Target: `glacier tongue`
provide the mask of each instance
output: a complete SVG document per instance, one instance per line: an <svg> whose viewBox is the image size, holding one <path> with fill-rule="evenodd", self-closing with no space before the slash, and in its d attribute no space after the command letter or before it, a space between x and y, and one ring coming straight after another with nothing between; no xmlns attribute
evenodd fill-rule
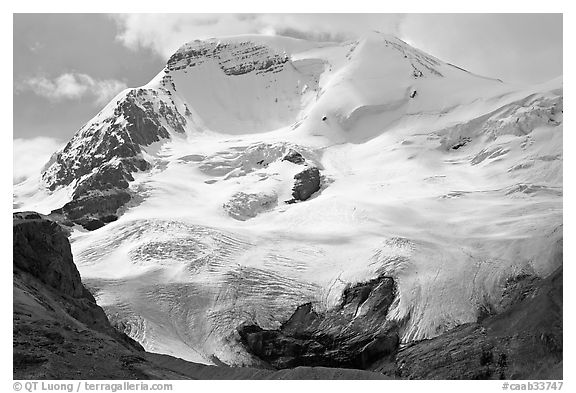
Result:
<svg viewBox="0 0 576 393"><path fill-rule="evenodd" d="M375 33L364 39L345 43L315 43L278 37L234 37L187 44L172 56L166 67L147 86L122 93L88 124L50 162L43 178L54 191L41 191L53 195L63 193L86 210L86 198L100 198L118 190L129 195L130 202L115 210L118 219L90 233L75 227L71 245L81 275L111 320L150 350L205 363L254 364L258 361L243 348L236 328L248 322L266 329L277 329L299 306L310 302L318 313L336 307L347 286L385 275L393 278L398 291L387 318L400 323L402 342L434 336L496 307L507 279L522 274L547 275L562 263L562 79L535 87L519 87L469 73L426 54L393 37ZM320 188L307 199L290 204L296 175L309 167L318 168ZM24 208L42 208L40 194L30 196L30 184L15 193ZM43 209L53 210L63 197L50 197Z"/></svg>

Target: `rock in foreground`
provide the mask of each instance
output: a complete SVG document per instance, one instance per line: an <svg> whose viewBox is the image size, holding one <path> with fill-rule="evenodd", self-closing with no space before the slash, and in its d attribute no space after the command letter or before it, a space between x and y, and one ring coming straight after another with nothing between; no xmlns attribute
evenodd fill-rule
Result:
<svg viewBox="0 0 576 393"><path fill-rule="evenodd" d="M394 300L396 291L394 279L383 276L348 288L344 292L340 304L335 308L324 313L316 313L311 304L305 304L297 308L291 317L277 330L264 330L256 325L245 325L238 328L244 346L254 355L276 368L282 369L303 366L318 366L366 369L374 362L395 353L399 345L398 326L393 322L387 320L388 309Z"/></svg>
<svg viewBox="0 0 576 393"><path fill-rule="evenodd" d="M395 297L394 281L388 277L382 277L347 288L344 292L339 306L324 313L316 313L310 303L297 308L291 317L278 330L265 330L256 325L245 325L238 328L242 342L248 351L274 368L285 369L301 366L325 366L361 369L379 372L390 377L405 379L562 379L563 348L562 323L562 267L546 279L526 275L510 280L500 303L500 312L485 316L478 322L461 325L433 339L413 342L402 349L399 344L399 325L387 319L387 312Z"/></svg>
<svg viewBox="0 0 576 393"><path fill-rule="evenodd" d="M315 167L310 167L295 175L294 178L295 182L292 191L293 200L289 202L300 201L304 201L308 199L316 192L320 189L320 171Z"/></svg>

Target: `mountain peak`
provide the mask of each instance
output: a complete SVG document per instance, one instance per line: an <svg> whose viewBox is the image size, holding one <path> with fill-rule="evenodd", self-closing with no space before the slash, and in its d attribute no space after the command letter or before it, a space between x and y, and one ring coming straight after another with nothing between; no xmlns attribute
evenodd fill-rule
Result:
<svg viewBox="0 0 576 393"><path fill-rule="evenodd" d="M150 164L142 157L143 147L170 138L174 135L208 131L233 134L256 133L288 128L297 133L321 135L329 140L360 140L373 137L409 111L428 112L437 111L475 99L477 91L494 90L494 83L451 66L412 47L394 35L373 31L359 40L342 43L320 43L280 36L248 35L195 40L183 45L169 59L165 68L147 86L122 92L93 119L51 160L42 176L51 190L75 183L74 196L87 188L79 185L108 184L106 189L120 185L124 189L132 179L132 172L150 168ZM384 120L379 130L349 132L367 112ZM94 170L101 167L108 173L114 168L122 168L120 173L103 183ZM337 127L326 127L318 121L330 117L336 119ZM440 102L435 96L440 88L445 98ZM439 78L445 79L441 86L434 80Z"/></svg>

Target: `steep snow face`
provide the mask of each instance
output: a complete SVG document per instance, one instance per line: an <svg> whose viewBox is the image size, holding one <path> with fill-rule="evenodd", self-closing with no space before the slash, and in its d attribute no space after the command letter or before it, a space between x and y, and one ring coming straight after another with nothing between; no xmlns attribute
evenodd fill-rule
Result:
<svg viewBox="0 0 576 393"><path fill-rule="evenodd" d="M216 40L205 42L195 42L184 45L169 59L166 67L157 79L163 74L173 81L176 94L188 103L193 112L196 122L213 131L234 134L263 132L289 125L298 120L302 109L309 97L317 93L320 74L324 71L323 59L312 59L292 60L284 49L247 39L245 40Z"/></svg>
<svg viewBox="0 0 576 393"><path fill-rule="evenodd" d="M509 91L510 87L497 80L481 77L443 62L412 47L395 37L375 33L361 40L342 44L338 47L324 48L304 53L299 56L316 56L324 58L329 65L321 80L321 90L317 100L306 109L305 121L299 128L299 132L325 137L331 141L361 143L382 133L399 122L414 116L434 114L440 115L485 96L494 96Z"/></svg>
<svg viewBox="0 0 576 393"><path fill-rule="evenodd" d="M533 87L518 87L472 74L412 48L397 38L375 33L361 40L327 45L274 37L232 37L184 45L171 59L165 69L133 99L145 121L130 120L122 109L126 91L81 130L48 167L44 180L58 179L69 188L58 186L44 205L58 203L90 174L118 162L124 165L130 192L137 197L118 220L92 232L74 230L72 249L83 278L112 319L120 323L148 349L206 363L252 364L254 360L238 342L237 326L248 321L270 330L288 319L297 306L310 301L318 311L336 305L346 285L385 274L395 278L399 292L388 317L402 322L402 341L432 337L495 309L507 279L525 273L544 276L562 263L562 168L563 96L561 79ZM290 202L297 175L308 168L318 168L321 187L306 200ZM43 198L30 183L14 192L23 209L43 207ZM147 165L134 171L128 165L142 159ZM98 150L116 152L99 159ZM110 150L110 139L119 141Z"/></svg>

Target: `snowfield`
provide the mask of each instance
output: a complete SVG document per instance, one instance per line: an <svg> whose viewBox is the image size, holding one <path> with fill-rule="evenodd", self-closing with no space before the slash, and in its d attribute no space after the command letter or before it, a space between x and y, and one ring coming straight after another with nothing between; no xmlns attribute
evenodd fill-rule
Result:
<svg viewBox="0 0 576 393"><path fill-rule="evenodd" d="M367 280L385 272L398 283L398 297L391 311L391 317L404 322L402 341L433 337L457 325L476 320L480 314L495 307L508 278L524 273L546 276L562 263L562 78L537 86L517 86L478 76L412 48L395 37L376 33L355 42L320 44L281 37L240 36L187 44L145 88L157 91L159 99L174 107L186 120L184 133L175 132L172 125L162 120L171 136L148 147L143 155L153 169L136 173L129 188L139 195L116 221L92 232L76 229L71 238L74 257L83 279L113 321L120 324L148 350L203 363L251 364L253 358L238 344L236 326L252 321L264 328L278 328L301 303L312 302L318 311L336 305L346 284ZM14 188L19 208L48 213L70 199L70 187L44 191L36 178ZM320 168L321 188L309 200L289 204L295 175L308 166ZM307 161L301 165L282 159L293 148ZM116 98L92 122L114 110Z"/></svg>

